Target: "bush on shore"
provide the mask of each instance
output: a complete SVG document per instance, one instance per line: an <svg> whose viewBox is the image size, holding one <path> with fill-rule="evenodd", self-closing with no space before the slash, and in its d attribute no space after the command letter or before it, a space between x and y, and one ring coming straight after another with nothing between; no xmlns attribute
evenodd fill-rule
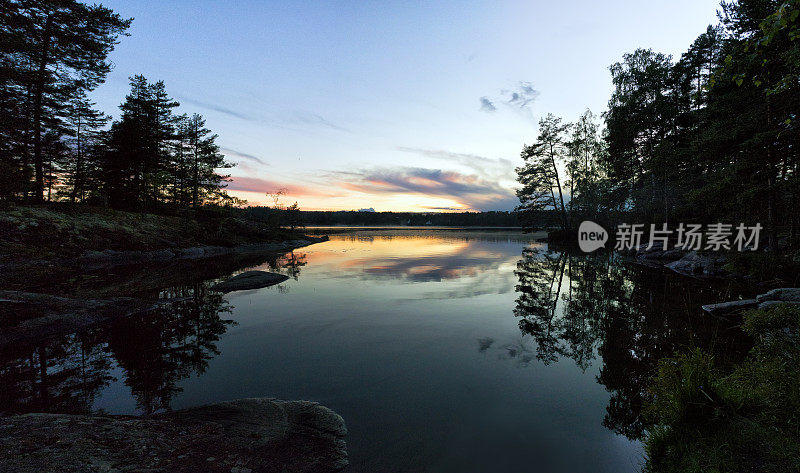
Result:
<svg viewBox="0 0 800 473"><path fill-rule="evenodd" d="M644 471L652 473L691 472L775 472L800 471L800 309L790 305L779 305L768 309L751 311L745 314L743 328L755 342L745 361L731 366L719 366L711 356L697 349L661 361L658 372L651 386L652 400L646 408L651 425L644 442L648 458Z"/></svg>

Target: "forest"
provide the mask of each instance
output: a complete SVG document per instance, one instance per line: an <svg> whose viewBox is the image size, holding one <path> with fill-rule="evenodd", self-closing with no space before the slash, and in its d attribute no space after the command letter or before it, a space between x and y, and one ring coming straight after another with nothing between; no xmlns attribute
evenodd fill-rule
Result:
<svg viewBox="0 0 800 473"><path fill-rule="evenodd" d="M177 114L179 103L170 98L162 81L150 82L140 74L130 78L131 91L120 106L120 117L115 120L96 109L88 95L104 81L112 66L108 57L133 22L100 5L88 5L74 0L50 1L11 0L3 2L0 17L0 120L0 201L35 203L65 201L139 211L156 211L179 208L195 208L205 203L228 204L237 202L223 191L228 177L217 170L230 167L215 142L217 136L207 129L202 115Z"/></svg>
<svg viewBox="0 0 800 473"><path fill-rule="evenodd" d="M800 103L800 22L800 1L750 0L722 2L718 14L720 22L699 35L678 59L649 49L637 49L609 67L614 91L601 118L587 111L571 124L549 113L540 120L537 139L522 149L523 166L518 168L520 218L526 227L538 226L534 211L546 209L557 212L562 230L574 228L581 219L588 218L611 225L620 221L643 223L688 222L707 224L714 222L761 224L765 227L766 246L774 250L799 247L800 211L797 204L800 193L797 110Z"/></svg>

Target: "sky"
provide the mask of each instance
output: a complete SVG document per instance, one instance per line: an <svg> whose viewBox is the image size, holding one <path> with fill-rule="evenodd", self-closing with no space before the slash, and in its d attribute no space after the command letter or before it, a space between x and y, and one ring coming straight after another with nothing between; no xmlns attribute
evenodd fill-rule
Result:
<svg viewBox="0 0 800 473"><path fill-rule="evenodd" d="M514 168L522 163L518 153L536 138L538 119L550 112L573 122L587 107L598 115L604 111L612 90L608 66L640 46L678 57L709 24L717 24L718 0L411 1L320 1L104 0L100 3L135 21L110 57L115 69L93 95L100 109L118 119L118 107L129 90L128 76L143 74L149 81L164 80L168 93L181 103L178 113L203 114L228 160L235 163L228 191L254 205L273 203L268 194L285 188L282 204L298 203L301 209L348 210L367 208L383 211L511 210L516 204Z"/></svg>

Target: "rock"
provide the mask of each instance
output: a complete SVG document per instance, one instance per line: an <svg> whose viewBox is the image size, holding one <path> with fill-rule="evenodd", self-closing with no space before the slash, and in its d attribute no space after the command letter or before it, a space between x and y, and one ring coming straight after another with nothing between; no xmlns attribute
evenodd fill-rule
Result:
<svg viewBox="0 0 800 473"><path fill-rule="evenodd" d="M764 294L758 295L756 299L760 302L769 301L800 301L800 288L780 288L771 290Z"/></svg>
<svg viewBox="0 0 800 473"><path fill-rule="evenodd" d="M664 266L678 273L689 275L710 276L722 276L727 272L722 268L726 261L725 256L716 256L700 255L693 251L678 260Z"/></svg>
<svg viewBox="0 0 800 473"><path fill-rule="evenodd" d="M769 300L771 301L766 301L758 303L758 309L762 309L778 305L786 304L791 305L800 305L800 301L785 301Z"/></svg>
<svg viewBox="0 0 800 473"><path fill-rule="evenodd" d="M27 414L0 418L0 472L33 473L74 473L92 471L165 471L183 473L202 471L216 473L229 472L248 473L271 472L320 473L340 471L348 465L345 440L347 432L344 421L338 414L316 403L304 401L284 401L262 398L252 398L216 404L142 418L115 416L98 416L51 414Z"/></svg>
<svg viewBox="0 0 800 473"><path fill-rule="evenodd" d="M637 254L637 258L642 259L657 260L662 259L663 255L665 252L659 249L652 248L642 253Z"/></svg>
<svg viewBox="0 0 800 473"><path fill-rule="evenodd" d="M191 247L190 248L186 248L179 250L179 257L184 258L199 258L204 256L206 252L204 247Z"/></svg>
<svg viewBox="0 0 800 473"><path fill-rule="evenodd" d="M673 248L664 252L661 257L661 259L669 261L676 261L680 259L686 255L686 251L677 248Z"/></svg>
<svg viewBox="0 0 800 473"><path fill-rule="evenodd" d="M328 241L328 235L317 237L307 236L303 239L242 245L232 247L210 246L191 247L178 249L170 249L147 251L140 251L136 250L128 251L105 250L101 251L86 251L74 261L70 260L62 261L58 264L68 264L77 263L83 270L91 270L115 266L121 266L158 261L168 261L174 259L198 259L230 254L266 253L273 252L288 251L320 242Z"/></svg>
<svg viewBox="0 0 800 473"><path fill-rule="evenodd" d="M754 299L748 299L746 300L742 300L712 304L703 305L702 308L704 311L714 315L724 314L757 307L759 303Z"/></svg>
<svg viewBox="0 0 800 473"><path fill-rule="evenodd" d="M223 282L217 284L211 287L212 291L222 292L224 293L241 290L256 289L275 285L287 280L288 276L280 274L262 271L246 271Z"/></svg>
<svg viewBox="0 0 800 473"><path fill-rule="evenodd" d="M713 315L723 314L736 312L747 309L755 308L762 309L782 304L796 305L800 306L800 288L779 288L771 290L764 294L759 295L754 299L743 300L704 305L703 310Z"/></svg>

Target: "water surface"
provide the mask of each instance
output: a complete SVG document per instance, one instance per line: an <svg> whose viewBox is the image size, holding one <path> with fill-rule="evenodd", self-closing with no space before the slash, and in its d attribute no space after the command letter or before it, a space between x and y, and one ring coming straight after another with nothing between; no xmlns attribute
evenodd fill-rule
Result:
<svg viewBox="0 0 800 473"><path fill-rule="evenodd" d="M342 415L347 422L351 471L452 472L516 470L550 472L635 472L643 465L641 404L646 396L647 381L659 359L687 346L706 346L723 356L736 351L737 338L728 336L730 324L707 317L698 310L700 304L736 296L740 288L696 280L628 263L613 255L578 256L548 250L547 246L514 231L414 230L376 229L333 233L330 241L280 256L251 261L208 263L85 276L41 284L71 294L135 295L139 297L185 297L181 303L156 315L136 317L34 346L7 347L0 354L0 411L105 412L117 414L143 414L245 397L317 400ZM207 289L218 278L248 269L280 271L292 276L287 282L269 288L218 295Z"/></svg>

